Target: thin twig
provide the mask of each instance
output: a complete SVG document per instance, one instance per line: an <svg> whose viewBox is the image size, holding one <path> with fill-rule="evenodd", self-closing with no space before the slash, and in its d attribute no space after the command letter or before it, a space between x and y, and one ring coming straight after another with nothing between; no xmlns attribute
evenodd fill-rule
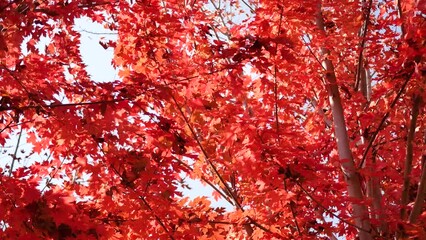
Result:
<svg viewBox="0 0 426 240"><path fill-rule="evenodd" d="M220 181L224 186L226 190L233 200L238 208L243 211L245 211L244 210L237 199L234 195L232 191L215 166L210 160L209 155L202 145L195 131L189 122L189 121L183 112L175 97L170 93L171 97L178 109L185 122L185 123L190 130L191 134L192 134L194 139L197 143L206 159L207 162L212 169L215 174L219 179Z"/></svg>
<svg viewBox="0 0 426 240"><path fill-rule="evenodd" d="M244 0L241 0L243 3L245 5L249 8L252 14L255 13L255 9L249 4Z"/></svg>
<svg viewBox="0 0 426 240"><path fill-rule="evenodd" d="M321 61L319 59L315 54L310 46L303 37L302 35L302 40L306 45L306 46L311 54L319 65L320 65L322 69L326 71L326 69L323 65ZM307 36L310 41L311 41L310 37L306 34L304 35Z"/></svg>
<svg viewBox="0 0 426 240"><path fill-rule="evenodd" d="M58 103L46 105L29 105L21 107L9 106L11 107L0 107L0 112L5 111L15 110L19 110L36 109L41 107L44 108L51 108L70 107L92 105L110 103L114 103L129 100L127 99L116 99L114 100L97 101L91 102L71 103L61 104L63 103Z"/></svg>
<svg viewBox="0 0 426 240"><path fill-rule="evenodd" d="M244 210L242 206L239 202L237 198L224 179L217 169L216 167L210 159L208 154L207 152L202 145L195 131L189 122L189 121L183 112L181 108L173 94L170 93L171 97L175 104L178 110L185 122L198 146L199 146L208 164L212 169L215 175L219 178L220 182L224 185L225 189L233 200L238 209L244 212ZM247 218L251 221L250 222L264 231L274 235L280 235L276 233L275 233L261 225L257 221L252 218L248 216Z"/></svg>
<svg viewBox="0 0 426 240"><path fill-rule="evenodd" d="M365 232L369 232L370 233L371 231L363 229L364 228L359 227L352 223L342 218L324 206L309 193L299 182L295 181L295 184L300 187L303 192L313 201L320 207L326 211L328 213L342 222L348 224L348 225Z"/></svg>
<svg viewBox="0 0 426 240"><path fill-rule="evenodd" d="M278 91L277 72L278 72L277 69L276 62L274 65L274 98L275 102L274 106L275 116L276 127L277 135L277 139L278 143L280 140L279 125L279 121L278 110L279 112L278 105ZM281 33L281 29L283 14L283 8L281 7L279 23L277 35L279 36ZM275 52L277 52L279 43L276 43L275 50ZM275 63L276 61L276 57L277 57L275 53Z"/></svg>
<svg viewBox="0 0 426 240"><path fill-rule="evenodd" d="M139 197L145 205L154 216L157 221L166 232L168 235L170 239L174 240L175 238L173 236L166 227L162 220L158 216L151 207L144 197L140 196ZM133 188L132 190L134 191Z"/></svg>
<svg viewBox="0 0 426 240"><path fill-rule="evenodd" d="M230 32L229 28L226 23L222 13L222 9L221 9L215 4L213 0L210 0L210 2L218 13L219 17L221 20L223 25L226 29L227 30L226 33L223 33L221 30L220 32L225 35L226 35L229 39L231 35Z"/></svg>
<svg viewBox="0 0 426 240"><path fill-rule="evenodd" d="M23 130L22 131L22 126L18 137L17 144L15 148L15 151L14 152L12 161L9 173L9 177L13 176L12 175L13 170L15 161L17 160L17 154L21 138Z"/></svg>
<svg viewBox="0 0 426 240"><path fill-rule="evenodd" d="M3 69L4 69L8 72L11 77L21 86L23 90L27 93L28 97L31 97L31 94L24 84L23 84L21 80L17 78L11 70L3 64L2 63Z"/></svg>
<svg viewBox="0 0 426 240"><path fill-rule="evenodd" d="M221 191L212 183L206 178L203 176L201 176L201 180L202 180L206 183L222 196L226 201L232 205L236 205L235 204L231 199L229 199L227 195ZM177 158L174 159L178 161L178 162L187 168L191 171L193 171L193 168L179 159Z"/></svg>
<svg viewBox="0 0 426 240"><path fill-rule="evenodd" d="M50 184L54 177L58 172L61 168L63 164L66 159L67 158L63 158L59 165L55 170L53 174L51 172L49 175L49 179L47 180L45 185L40 192L43 193L46 188L49 187ZM52 155L53 153L53 151L51 151L48 157L45 161L48 161Z"/></svg>
<svg viewBox="0 0 426 240"><path fill-rule="evenodd" d="M293 220L294 218L296 228L298 232L299 236L303 236L302 235L297 219L297 217L294 205L295 205L295 202L294 201L290 201L290 207L292 214Z"/></svg>
<svg viewBox="0 0 426 240"><path fill-rule="evenodd" d="M294 207L295 204L294 201L290 201L289 205L292 213L292 216L294 220L296 228L299 234L299 236L302 236L302 234L299 226L298 223L296 216L296 213ZM288 193L286 181L284 180L284 188Z"/></svg>
<svg viewBox="0 0 426 240"><path fill-rule="evenodd" d="M110 5L114 4L119 2L120 1L109 2L111 1L107 1L98 3L93 2L89 2L86 4L80 4L79 3L78 8L91 8L99 6Z"/></svg>
<svg viewBox="0 0 426 240"><path fill-rule="evenodd" d="M412 71L406 78L405 82L404 83L392 102L387 112L386 113L382 118L376 130L371 137L366 149L365 150L363 154L363 156L358 166L358 168L362 168L366 159L367 155L375 140L378 134L382 129L381 129L383 126L386 120L390 114L390 112L394 107L405 89L413 73Z"/></svg>
<svg viewBox="0 0 426 240"><path fill-rule="evenodd" d="M401 33L402 37L404 36L406 32L405 33L404 18L402 10L401 0L397 0L397 2L398 14L401 21Z"/></svg>
<svg viewBox="0 0 426 240"><path fill-rule="evenodd" d="M0 134L1 133L5 130L9 128L14 121L10 121L4 128L0 130Z"/></svg>
<svg viewBox="0 0 426 240"><path fill-rule="evenodd" d="M12 1L10 2L0 9L0 12L2 12L7 8L16 2L17 1Z"/></svg>
<svg viewBox="0 0 426 240"><path fill-rule="evenodd" d="M95 32L89 31L81 28L79 29L82 33L83 32L95 35L118 35L118 32Z"/></svg>
<svg viewBox="0 0 426 240"><path fill-rule="evenodd" d="M161 219L154 211L144 197L142 197L138 192L137 194L136 190L124 184L122 184L126 189L130 189L133 192L138 195L139 198L148 209L163 229L166 232L170 239L174 240L175 239L171 233L169 231L166 226ZM117 176L124 182L126 182L127 181L114 166L111 165L110 167ZM105 152L99 144L98 145L98 146L102 153L105 158L106 154ZM103 164L104 166L108 168L108 167L104 162Z"/></svg>

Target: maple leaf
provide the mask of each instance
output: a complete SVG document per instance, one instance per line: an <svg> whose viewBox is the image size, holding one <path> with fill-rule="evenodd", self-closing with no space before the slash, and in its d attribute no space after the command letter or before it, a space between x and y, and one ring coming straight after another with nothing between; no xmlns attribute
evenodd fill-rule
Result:
<svg viewBox="0 0 426 240"><path fill-rule="evenodd" d="M6 174L0 177L0 210L1 218L0 238L163 239L280 239L333 238L337 235L352 239L394 238L401 237L424 237L424 188L426 184L423 148L425 119L424 98L424 20L419 12L425 7L419 1L395 2L373 2L324 1L316 2L235 1L181 2L165 1L60 1L15 1L0 4L0 139ZM82 34L75 29L74 21L83 16L116 32L117 40L93 40L105 50L114 49L112 64L118 72L117 81L100 84L91 78L80 48ZM226 210L214 208L202 190L189 186L192 195L186 196L178 187L184 182L182 173L214 188L212 196L215 200L227 201L236 209ZM33 146L32 153L21 152L27 143ZM15 136L19 132L28 133L18 140Z"/></svg>

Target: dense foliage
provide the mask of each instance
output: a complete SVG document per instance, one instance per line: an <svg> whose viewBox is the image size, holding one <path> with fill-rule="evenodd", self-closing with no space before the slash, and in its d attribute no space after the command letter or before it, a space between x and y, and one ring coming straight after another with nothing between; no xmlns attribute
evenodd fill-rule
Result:
<svg viewBox="0 0 426 240"><path fill-rule="evenodd" d="M3 149L12 148L12 154L1 156L0 197L0 239L334 239L340 235L352 239L426 238L425 213L426 178L425 50L426 34L424 1L406 0L315 1L311 0L286 1L226 0L197 1L189 0L80 0L6 0L0 2L0 143ZM80 51L80 33L74 27L75 20L85 16L117 34L117 41L100 41L101 47L114 50L113 66L119 71L116 81L95 82L87 72ZM188 178L197 179L215 189L213 197L233 204L233 212L212 206L207 197L190 199L182 194Z"/></svg>

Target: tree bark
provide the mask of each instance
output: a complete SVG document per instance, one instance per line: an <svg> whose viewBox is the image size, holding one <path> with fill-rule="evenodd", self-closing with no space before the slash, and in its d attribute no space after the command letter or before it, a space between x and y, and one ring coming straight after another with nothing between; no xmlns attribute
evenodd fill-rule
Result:
<svg viewBox="0 0 426 240"><path fill-rule="evenodd" d="M364 97L365 97L367 101L370 101L371 95L371 78L370 73L368 68L362 66L359 86L359 89L362 93Z"/></svg>
<svg viewBox="0 0 426 240"><path fill-rule="evenodd" d="M424 208L424 203L426 195L426 155L423 155L423 160L424 158L422 169L423 167L420 183L418 187L418 193L415 200L414 205L414 206L408 219L410 223L415 223L422 212L423 206Z"/></svg>
<svg viewBox="0 0 426 240"><path fill-rule="evenodd" d="M324 58L323 62L323 66L325 69L325 76L328 86L329 101L331 106L334 126L339 158L341 163L341 168L344 175L344 178L348 186L348 193L350 197L357 199L361 201L363 199L363 195L361 187L361 179L356 169L349 143L349 139L348 137L342 104L337 84L335 72L333 64L327 57L331 52L324 46L321 50L322 57ZM368 215L367 207L361 204L352 204L354 218L360 240L367 240L372 239L371 233L371 224ZM325 35L324 21L322 15L321 4L319 7L316 19L316 24L319 30Z"/></svg>
<svg viewBox="0 0 426 240"><path fill-rule="evenodd" d="M416 199L415 199L413 208L408 219L410 223L415 223L422 212L423 209L425 204L424 203L426 196L426 151L424 151L422 157L422 173L419 185L418 187ZM424 136L424 144L426 144L426 131L425 129Z"/></svg>
<svg viewBox="0 0 426 240"><path fill-rule="evenodd" d="M367 182L367 195L372 201L370 218L376 219L380 224L377 228L381 235L382 236L386 237L388 233L388 229L384 213L382 206L382 195L381 191L380 178L372 173L376 168L376 151L377 150L373 149L373 153L371 166L369 166L370 175Z"/></svg>
<svg viewBox="0 0 426 240"><path fill-rule="evenodd" d="M416 96L413 101L413 104L411 118L409 126L409 131L407 136L406 151L406 157L404 167L404 179L401 199L401 203L402 207L400 216L403 221L406 217L406 207L409 202L410 175L411 175L413 156L413 141L415 137L415 130L418 116L419 112L419 108L421 100L420 96Z"/></svg>

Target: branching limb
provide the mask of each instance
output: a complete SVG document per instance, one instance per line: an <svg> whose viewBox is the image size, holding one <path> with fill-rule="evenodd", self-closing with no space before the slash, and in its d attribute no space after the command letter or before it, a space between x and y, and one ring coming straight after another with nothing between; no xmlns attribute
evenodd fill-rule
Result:
<svg viewBox="0 0 426 240"><path fill-rule="evenodd" d="M173 234L171 233L170 232L161 218L156 214L154 210L150 205L146 199L146 198L140 195L136 191L136 190L126 185L124 185L125 187L133 192L138 195L139 198L142 202L144 204L154 217L155 219L171 240L174 240ZM111 166L111 167L113 171L122 181L126 181L125 177L113 166ZM101 150L105 156L105 152L101 149Z"/></svg>
<svg viewBox="0 0 426 240"><path fill-rule="evenodd" d="M315 60L321 67L324 71L326 70L322 63L313 51L309 44L304 38L302 35L302 40L305 44L305 45L308 49L310 53L314 58ZM310 41L311 41L308 35L306 33L305 35L309 40Z"/></svg>
<svg viewBox="0 0 426 240"><path fill-rule="evenodd" d="M215 175L217 176L224 187L226 191L230 196L239 210L243 212L244 212L244 210L237 197L219 172L216 167L211 160L208 153L207 152L201 143L199 139L195 130L190 123L188 118L185 115L181 107L172 93L169 93L171 97L186 125L189 129L191 133L193 138L196 142L205 158L207 163L210 167ZM264 231L274 235L278 235L275 233L265 227L257 222L257 221L250 217L246 217L249 219L250 223L258 227ZM246 231L249 232L251 231Z"/></svg>
<svg viewBox="0 0 426 240"><path fill-rule="evenodd" d="M402 7L401 0L397 0L398 15L401 21L401 30L402 36L404 36L406 32L405 31L404 19Z"/></svg>
<svg viewBox="0 0 426 240"><path fill-rule="evenodd" d="M372 135L365 150L364 151L363 156L358 166L358 168L363 168L368 153L378 135L379 132L381 131L384 124L390 114L390 111L393 109L400 98L406 87L413 73L412 71L411 73L407 75L405 81L389 107L388 111L386 113L382 118L376 130Z"/></svg>
<svg viewBox="0 0 426 240"><path fill-rule="evenodd" d="M185 115L177 101L175 97L171 94L171 96L174 102L178 109L178 110L185 122L185 123L190 130L192 136L196 142L203 154L206 159L207 162L213 171L215 175L219 178L220 182L224 185L226 191L232 198L235 204L239 209L243 211L243 209L238 200L234 195L233 192L228 185L221 175L218 171L216 167L210 160L209 155L202 145L194 129L189 122L188 118Z"/></svg>
<svg viewBox="0 0 426 240"><path fill-rule="evenodd" d="M12 126L10 125L15 121L11 121L7 124L6 125L6 126L0 130L0 134L1 133Z"/></svg>

